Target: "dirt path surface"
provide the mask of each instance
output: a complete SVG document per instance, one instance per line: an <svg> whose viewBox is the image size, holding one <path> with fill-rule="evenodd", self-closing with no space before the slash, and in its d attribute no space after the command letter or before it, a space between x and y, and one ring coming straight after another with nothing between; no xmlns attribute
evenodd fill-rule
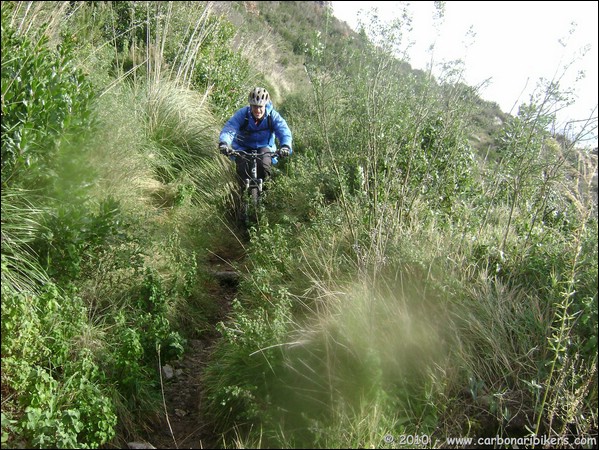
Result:
<svg viewBox="0 0 599 450"><path fill-rule="evenodd" d="M140 442L128 442L128 448L157 448L194 449L217 448L218 439L202 416L202 376L212 348L219 336L215 330L204 334L202 338L189 341L185 354L181 361L162 365L163 395L165 408L154 428L147 433L146 439ZM240 252L228 250L219 254L213 252L208 259L208 267L214 281L207 287L218 306L218 313L214 324L226 319L231 303L237 292L238 274L236 270L243 257Z"/></svg>
<svg viewBox="0 0 599 450"><path fill-rule="evenodd" d="M204 364L209 354L210 342L202 340L194 340L189 343L189 348L184 358L173 367L169 366L163 366L164 401L166 406L166 410L160 421L148 437L146 441L156 448L194 449L215 448L217 443L215 438L205 426L200 413L201 395L201 381Z"/></svg>

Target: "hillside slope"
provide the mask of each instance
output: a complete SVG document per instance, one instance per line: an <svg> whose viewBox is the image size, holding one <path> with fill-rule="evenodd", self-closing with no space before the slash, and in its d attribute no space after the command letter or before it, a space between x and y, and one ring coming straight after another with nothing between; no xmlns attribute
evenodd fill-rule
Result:
<svg viewBox="0 0 599 450"><path fill-rule="evenodd" d="M312 88L304 66L310 46L320 44L326 47L326 51L334 55L350 49L359 59L360 54L367 51L364 41L364 36L354 31L347 23L336 18L333 14L329 2L317 1L280 2L276 1L236 1L234 2L215 2L215 11L227 17L237 29L238 37L235 42L235 50L241 53L251 61L256 70L264 75L274 100L278 104L291 94L309 93ZM472 117L470 143L482 158L493 156L495 135L501 128L509 116L494 102L486 101L474 93L471 99ZM402 67L419 76L425 75L421 70L411 68L410 63L404 62Z"/></svg>

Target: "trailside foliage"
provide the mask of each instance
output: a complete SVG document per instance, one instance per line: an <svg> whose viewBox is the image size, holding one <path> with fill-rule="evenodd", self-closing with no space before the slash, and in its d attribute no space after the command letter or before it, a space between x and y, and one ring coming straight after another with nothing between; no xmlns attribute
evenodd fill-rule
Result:
<svg viewBox="0 0 599 450"><path fill-rule="evenodd" d="M2 51L4 56L1 63L2 97L2 188L24 181L14 180L24 176L23 172L29 172L28 177L46 179L53 173L58 141L88 126L89 118L89 104L92 97L91 88L81 71L72 64L73 42L65 38L54 51L48 45L48 38L43 34L35 41L30 40L27 36L19 35L9 24L10 7L2 6ZM25 187L42 187L35 184Z"/></svg>
<svg viewBox="0 0 599 450"><path fill-rule="evenodd" d="M553 117L546 105L560 105L555 85L547 86L548 101L533 99L514 117L500 115L460 81L458 64L436 79L395 57L406 46L407 15L390 25L374 21L358 34L334 19L326 2L233 2L230 12L227 2L126 2L2 2L2 443L10 447L69 448L121 447L132 439L145 438L154 418L164 415L159 364L180 359L189 340L218 339L198 376L204 424L225 447L377 448L400 436L425 436L424 446L443 447L447 436L509 436L535 433L555 437L592 436L597 428L597 250L596 155L548 132ZM274 165L256 224L244 239L227 220L235 168L215 151L220 126L245 100L249 88L257 83L267 87L294 133L294 155ZM210 259L233 248L244 254L234 300L225 316ZM490 164L475 145L488 145Z"/></svg>

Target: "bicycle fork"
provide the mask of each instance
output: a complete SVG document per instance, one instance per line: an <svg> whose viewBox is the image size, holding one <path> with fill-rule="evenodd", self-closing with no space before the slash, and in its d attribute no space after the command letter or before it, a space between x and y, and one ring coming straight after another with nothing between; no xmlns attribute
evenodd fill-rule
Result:
<svg viewBox="0 0 599 450"><path fill-rule="evenodd" d="M255 159L254 158L251 170L251 180L247 178L245 180L245 186L246 190L250 189L251 182L253 181L257 182L258 191L261 193L263 190L263 179L257 177L257 163Z"/></svg>
<svg viewBox="0 0 599 450"><path fill-rule="evenodd" d="M259 192L262 192L263 190L263 181L262 179L258 179L256 188L257 187ZM246 179L245 182L245 189L248 190L250 189L250 183L251 183L250 179Z"/></svg>

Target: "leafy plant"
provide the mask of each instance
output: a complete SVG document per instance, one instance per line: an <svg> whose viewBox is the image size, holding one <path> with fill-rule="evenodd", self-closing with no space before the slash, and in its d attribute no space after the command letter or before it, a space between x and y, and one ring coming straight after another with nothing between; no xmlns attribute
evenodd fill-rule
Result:
<svg viewBox="0 0 599 450"><path fill-rule="evenodd" d="M9 25L9 8L2 6L2 53L11 57L2 59L2 186L14 185L18 179L25 175L22 171L31 172L28 179L39 180L51 178L56 147L65 134L79 128L88 126L89 110L88 106L92 96L91 89L81 71L70 64L74 44L67 39L63 40L55 53L49 46L48 38L42 34L38 41L33 41L26 36L21 35ZM40 187L34 183L32 187Z"/></svg>

